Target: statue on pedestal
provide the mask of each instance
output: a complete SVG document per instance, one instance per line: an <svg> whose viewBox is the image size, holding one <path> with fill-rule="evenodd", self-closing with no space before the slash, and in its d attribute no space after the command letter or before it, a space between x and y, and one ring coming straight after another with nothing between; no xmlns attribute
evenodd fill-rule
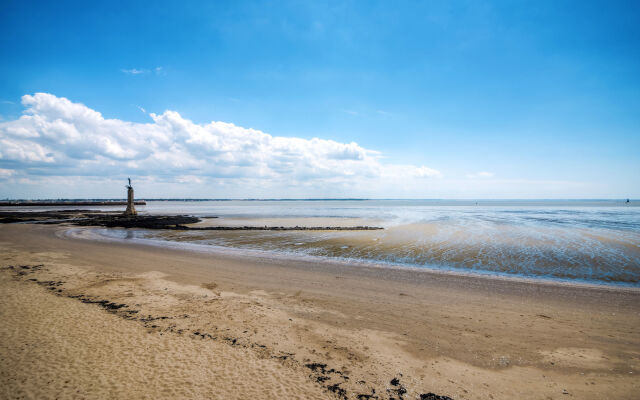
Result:
<svg viewBox="0 0 640 400"><path fill-rule="evenodd" d="M124 186L127 188L127 207L125 212L124 213L125 216L133 216L137 215L134 204L134 192L133 187L132 187L130 178L128 178L128 185Z"/></svg>

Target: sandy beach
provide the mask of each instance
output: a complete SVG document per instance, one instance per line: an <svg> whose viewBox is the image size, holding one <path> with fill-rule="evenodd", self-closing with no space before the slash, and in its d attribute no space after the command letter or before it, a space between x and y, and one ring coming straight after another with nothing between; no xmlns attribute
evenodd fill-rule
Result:
<svg viewBox="0 0 640 400"><path fill-rule="evenodd" d="M23 224L0 226L0 398L101 398L334 399L438 399L441 395L457 399L635 399L640 389L640 291L634 288L589 286L456 275L415 270L354 266L336 263L277 260L194 252L134 244L73 239L62 234L67 227Z"/></svg>

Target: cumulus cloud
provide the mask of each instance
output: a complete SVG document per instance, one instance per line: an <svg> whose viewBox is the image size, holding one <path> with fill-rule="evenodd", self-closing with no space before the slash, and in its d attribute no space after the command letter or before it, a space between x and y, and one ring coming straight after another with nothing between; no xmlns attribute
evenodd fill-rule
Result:
<svg viewBox="0 0 640 400"><path fill-rule="evenodd" d="M213 121L205 124L198 124L184 118L177 112L168 110L160 114L150 113L151 123L136 123L115 119L105 119L101 113L81 104L47 93L22 96L22 103L27 109L19 119L0 123L0 167L5 171L18 171L22 177L53 176L142 176L178 182L204 184L213 180L248 182L267 186L278 182L293 185L349 185L366 180L420 179L438 177L440 171L424 166L399 165L382 163L379 152L364 148L355 142L345 143L318 138L308 139L274 136L256 129L244 128L230 123ZM15 173L0 173L0 179L11 177Z"/></svg>

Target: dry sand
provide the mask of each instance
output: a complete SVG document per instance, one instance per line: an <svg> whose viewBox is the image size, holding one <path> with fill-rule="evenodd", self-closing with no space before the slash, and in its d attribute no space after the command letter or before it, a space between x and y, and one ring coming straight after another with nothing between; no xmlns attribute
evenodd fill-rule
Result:
<svg viewBox="0 0 640 400"><path fill-rule="evenodd" d="M61 226L0 225L0 397L5 398L214 398L226 399L337 398L417 399L428 391L458 399L637 399L640 388L640 293L637 289L600 288L439 274L423 271L346 266L339 264L259 259L197 253L139 245L71 239L55 234Z"/></svg>

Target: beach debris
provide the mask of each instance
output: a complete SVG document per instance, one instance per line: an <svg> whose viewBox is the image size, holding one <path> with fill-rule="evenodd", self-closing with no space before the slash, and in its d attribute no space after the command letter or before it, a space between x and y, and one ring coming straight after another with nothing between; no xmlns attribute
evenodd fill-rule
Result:
<svg viewBox="0 0 640 400"><path fill-rule="evenodd" d="M82 302L88 304L96 304L108 310L112 311L119 310L120 308L129 307L125 304L120 304L111 302L108 300L93 300L82 295L77 296L68 296L74 298L78 298Z"/></svg>
<svg viewBox="0 0 640 400"><path fill-rule="evenodd" d="M341 371L333 368L327 368L327 364L315 362L313 363L308 363L303 366L310 369L314 374L310 374L310 378L315 379L318 383L322 384L331 392L335 393L340 398L347 399L347 390L339 386L344 382L333 383L329 382L333 379L332 375L342 378L345 382L349 380L349 377Z"/></svg>
<svg viewBox="0 0 640 400"><path fill-rule="evenodd" d="M375 389L372 389L372 394L358 394L356 397L356 399L361 400L369 400L378 399L380 398L376 395L375 394Z"/></svg>
<svg viewBox="0 0 640 400"><path fill-rule="evenodd" d="M218 338L207 333L202 333L198 331L194 331L193 334L194 335L199 336L203 339L209 338L208 339L216 340ZM226 337L225 340L227 339Z"/></svg>
<svg viewBox="0 0 640 400"><path fill-rule="evenodd" d="M305 364L305 366L315 372L318 372L323 374L334 373L337 371L333 368L329 370L326 369L327 365L328 364L320 363L307 363L309 364Z"/></svg>
<svg viewBox="0 0 640 400"><path fill-rule="evenodd" d="M391 379L390 384L394 388L388 388L386 392L390 395L390 399L395 399L394 395L395 396L399 396L396 398L399 400L404 400L404 396L407 392L407 390L401 383L399 378L395 377Z"/></svg>
<svg viewBox="0 0 640 400"><path fill-rule="evenodd" d="M283 351L279 352L282 354L278 355L272 355L271 358L275 358L280 360L283 361L288 360L286 359L292 358L295 354L296 353L281 352Z"/></svg>
<svg viewBox="0 0 640 400"><path fill-rule="evenodd" d="M346 390L340 387L340 383L337 383L326 387L329 391L334 393L339 397L343 399L347 400L347 394Z"/></svg>
<svg viewBox="0 0 640 400"><path fill-rule="evenodd" d="M170 319L172 318L167 316L163 316L153 317L152 315L148 315L147 317L138 318L140 321L145 322L149 322L157 320L161 320Z"/></svg>
<svg viewBox="0 0 640 400"><path fill-rule="evenodd" d="M424 393L419 395L419 400L453 400L453 399L447 396L437 395L433 393L429 392L430 393Z"/></svg>
<svg viewBox="0 0 640 400"><path fill-rule="evenodd" d="M35 272L41 269L41 268L45 266L41 264L32 266L26 265L21 265L19 266L9 265L2 268L6 269L10 269L15 271L18 270L17 274L20 276L25 275L29 273Z"/></svg>

